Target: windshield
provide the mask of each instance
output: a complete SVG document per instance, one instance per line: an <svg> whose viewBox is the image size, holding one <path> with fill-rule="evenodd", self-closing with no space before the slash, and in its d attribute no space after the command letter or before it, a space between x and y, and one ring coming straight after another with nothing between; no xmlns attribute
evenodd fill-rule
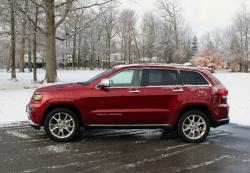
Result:
<svg viewBox="0 0 250 173"><path fill-rule="evenodd" d="M99 74L85 82L83 83L85 84L89 84L97 80L110 73L114 70L114 68L110 68L112 69L109 69Z"/></svg>

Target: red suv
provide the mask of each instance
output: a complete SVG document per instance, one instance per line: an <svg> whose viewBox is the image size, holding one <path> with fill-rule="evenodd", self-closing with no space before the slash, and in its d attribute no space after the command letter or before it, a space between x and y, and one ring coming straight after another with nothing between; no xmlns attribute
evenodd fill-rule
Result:
<svg viewBox="0 0 250 173"><path fill-rule="evenodd" d="M197 68L191 67L156 65L128 65L126 66L117 66L104 72L85 82L50 86L37 89L32 97L30 102L27 106L27 111L30 124L38 130L42 125L45 131L50 138L56 141L71 141L78 135L81 127L86 129L101 128L153 128L176 129L181 138L187 142L201 142L209 135L210 127L217 127L230 122L228 116L229 108L227 101L228 90L210 73Z"/></svg>

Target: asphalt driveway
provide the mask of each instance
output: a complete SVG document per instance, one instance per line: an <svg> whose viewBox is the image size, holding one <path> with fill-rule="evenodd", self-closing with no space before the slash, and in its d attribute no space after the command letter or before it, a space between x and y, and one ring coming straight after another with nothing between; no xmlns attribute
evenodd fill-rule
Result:
<svg viewBox="0 0 250 173"><path fill-rule="evenodd" d="M168 133L160 129L150 130L94 130L82 133L77 141L70 143L57 143L49 140L43 132L34 130L25 123L17 126L4 127L0 128L0 170L5 173L12 172L72 172L105 172L109 173L124 172L153 172L176 173L174 172L221 173L250 173L250 128L242 127L234 125L229 125L212 130L206 142L199 144L190 144L184 143L178 138L174 132Z"/></svg>

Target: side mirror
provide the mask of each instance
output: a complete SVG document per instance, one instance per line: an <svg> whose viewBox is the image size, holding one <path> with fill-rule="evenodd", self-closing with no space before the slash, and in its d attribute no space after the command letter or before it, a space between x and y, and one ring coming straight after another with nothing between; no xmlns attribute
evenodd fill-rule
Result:
<svg viewBox="0 0 250 173"><path fill-rule="evenodd" d="M98 86L100 88L105 88L110 87L110 81L107 79L102 79Z"/></svg>

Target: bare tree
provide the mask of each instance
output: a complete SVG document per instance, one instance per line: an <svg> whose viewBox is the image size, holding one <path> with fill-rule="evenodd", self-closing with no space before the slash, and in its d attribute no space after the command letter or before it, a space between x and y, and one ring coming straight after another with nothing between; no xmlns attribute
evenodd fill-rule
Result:
<svg viewBox="0 0 250 173"><path fill-rule="evenodd" d="M161 13L163 20L162 22L163 26L161 27L162 31L161 37L163 37L161 43L162 41L164 53L167 58L167 62L169 63L181 61L179 58L185 56L185 51L186 53L188 46L190 49L192 35L190 34L190 30L188 26L186 24L182 16L182 13L180 5L178 1L179 0L159 0L158 2L158 6L161 11Z"/></svg>
<svg viewBox="0 0 250 173"><path fill-rule="evenodd" d="M128 63L132 63L132 53L133 49L132 45L133 41L135 41L135 33L136 28L135 27L137 19L136 14L135 16L135 11L131 10L125 10L121 12L120 17L120 33L122 41L122 52L124 60Z"/></svg>
<svg viewBox="0 0 250 173"><path fill-rule="evenodd" d="M114 37L116 36L117 32L117 21L118 23L117 16L118 11L117 8L117 4L113 3L109 3L111 4L105 8L101 9L101 11L106 11L101 17L104 26L105 32L106 50L106 59L107 59L109 63L109 67L110 67L111 49L111 43Z"/></svg>
<svg viewBox="0 0 250 173"><path fill-rule="evenodd" d="M11 25L10 30L11 28L10 34L11 38L10 51L11 69L11 80L16 80L16 69L15 58L16 42L15 25L15 4L14 0L10 0L9 2L10 16L10 27Z"/></svg>
<svg viewBox="0 0 250 173"><path fill-rule="evenodd" d="M142 51L143 57L146 57L151 58L154 56L156 56L155 51L155 44L157 37L157 25L156 17L151 13L146 13L143 18L142 29L143 33L142 34Z"/></svg>
<svg viewBox="0 0 250 173"><path fill-rule="evenodd" d="M28 62L29 72L32 72L32 47L31 38L31 34L29 34L28 37ZM28 29L29 33L31 33L32 29L32 27L30 23L29 22Z"/></svg>
<svg viewBox="0 0 250 173"><path fill-rule="evenodd" d="M178 0L160 0L159 2L159 6L162 11L162 16L167 25L169 26L170 32L173 32L174 39L176 48L178 49L179 47L179 28L182 21L181 16L181 10L178 2L176 1Z"/></svg>
<svg viewBox="0 0 250 173"><path fill-rule="evenodd" d="M37 26L34 20L31 16L29 16L26 11L19 6L18 5L20 11L26 15L29 21L31 21L35 28L36 27L40 32L44 33L45 37L45 43L46 71L46 75L45 79L46 79L48 83L52 83L56 81L57 79L57 74L56 53L56 33L57 29L64 21L68 15L71 10L76 10L90 8L94 6L98 6L101 5L106 4L112 1L112 0L100 2L101 3L95 3L88 5L82 5L82 3L79 4L79 7L72 9L72 5L75 0L56 1L54 0L45 0L43 1L32 1L33 3L37 5L44 10L45 16L45 26L43 29L41 26ZM59 10L60 12L60 18L58 18L56 14Z"/></svg>
<svg viewBox="0 0 250 173"><path fill-rule="evenodd" d="M24 62L25 48L26 36L27 20L26 16L23 13L22 16L22 20L21 27L22 25L21 39L20 44L19 59L19 72L24 72ZM26 12L28 8L28 1L26 0L24 0L24 8Z"/></svg>
<svg viewBox="0 0 250 173"><path fill-rule="evenodd" d="M33 27L33 52L32 50L33 54L33 81L35 81L36 83L37 79L37 28L35 27ZM35 26L37 26L38 20L38 10L39 8L36 4L35 9L35 18L34 22Z"/></svg>

